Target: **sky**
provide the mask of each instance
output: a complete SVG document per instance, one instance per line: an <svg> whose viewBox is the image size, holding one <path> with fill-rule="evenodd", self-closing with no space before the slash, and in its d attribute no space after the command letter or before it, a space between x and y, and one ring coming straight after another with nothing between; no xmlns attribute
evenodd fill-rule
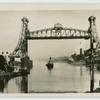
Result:
<svg viewBox="0 0 100 100"><path fill-rule="evenodd" d="M61 23L63 27L74 28L79 29L88 30L89 26L89 24L88 20L89 16L95 16L96 18L96 24L98 35L98 37L100 37L100 33L99 35L100 29L100 11L98 10L77 10L46 10L38 11L40 10L36 10L32 11L0 11L0 48L0 52L5 51L3 52L9 51L7 52L12 52L17 45L19 37L21 30L22 23L21 20L23 17L27 17L29 20L29 24L28 26L30 31L32 31L40 29L49 28L54 26L54 24L59 23ZM69 55L75 52L79 52L79 48L82 47L84 48L82 49L87 49L89 46L89 41L79 40L29 40L28 43L29 55L32 57L36 55L37 56L62 56Z"/></svg>

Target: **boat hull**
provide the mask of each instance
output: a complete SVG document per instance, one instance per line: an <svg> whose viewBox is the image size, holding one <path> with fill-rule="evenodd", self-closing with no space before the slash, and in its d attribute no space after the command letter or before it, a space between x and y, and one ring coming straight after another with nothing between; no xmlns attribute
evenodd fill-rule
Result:
<svg viewBox="0 0 100 100"><path fill-rule="evenodd" d="M52 68L53 70L54 64L48 64L50 63L46 64L47 68L51 70Z"/></svg>

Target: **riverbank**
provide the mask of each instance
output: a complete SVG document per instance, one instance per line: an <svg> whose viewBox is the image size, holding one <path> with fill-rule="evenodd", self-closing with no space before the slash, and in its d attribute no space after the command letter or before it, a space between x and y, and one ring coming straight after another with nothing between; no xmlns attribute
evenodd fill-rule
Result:
<svg viewBox="0 0 100 100"><path fill-rule="evenodd" d="M80 60L76 61L71 57L66 56L62 57L57 57L53 58L53 62L62 62L66 63L77 66L85 65L85 60Z"/></svg>
<svg viewBox="0 0 100 100"><path fill-rule="evenodd" d="M73 65L78 66L85 65L85 60L82 60L76 61L73 59L69 57L68 59L67 57L67 63Z"/></svg>

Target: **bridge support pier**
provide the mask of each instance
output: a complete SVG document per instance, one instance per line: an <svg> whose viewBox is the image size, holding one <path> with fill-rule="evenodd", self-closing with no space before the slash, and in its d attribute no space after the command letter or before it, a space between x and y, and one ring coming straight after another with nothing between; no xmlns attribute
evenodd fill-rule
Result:
<svg viewBox="0 0 100 100"><path fill-rule="evenodd" d="M3 79L1 80L0 81L0 93L7 93L8 92L7 89L9 79Z"/></svg>
<svg viewBox="0 0 100 100"><path fill-rule="evenodd" d="M24 75L26 76L22 76L21 85L21 93L28 93L28 75Z"/></svg>

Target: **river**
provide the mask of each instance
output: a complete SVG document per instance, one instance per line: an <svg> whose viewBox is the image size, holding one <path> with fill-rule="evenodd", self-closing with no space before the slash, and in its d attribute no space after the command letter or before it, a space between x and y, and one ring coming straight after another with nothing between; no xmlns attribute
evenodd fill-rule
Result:
<svg viewBox="0 0 100 100"><path fill-rule="evenodd" d="M79 50L80 40L72 40L74 41L66 40L58 40L60 41L54 40L41 40L35 41L35 40L33 41L29 41L28 44L29 47L28 52L29 57L33 60L33 68L31 71L29 76L28 77L28 91L29 93L38 92L74 92L72 91L80 92L84 93L82 92L90 91L90 73L89 69L84 66L76 66L68 64L67 61L58 61L54 62L54 67L52 71L49 71L45 65L47 62L50 56L55 57L61 57L68 56L72 54L77 51L79 54ZM10 80L8 84L5 89L5 92L12 93L21 93L21 77L17 77L17 78ZM100 72L96 71L95 72L95 84L94 88L97 88L99 85L100 76ZM85 45L83 46L86 50L87 44L89 42L83 43L86 41L82 41L82 43Z"/></svg>
<svg viewBox="0 0 100 100"><path fill-rule="evenodd" d="M28 77L28 91L29 93L38 92L74 92L72 91L77 92L85 92L90 90L90 76L89 69L84 66L78 66L70 65L66 62L56 62L55 61L53 70L49 71L45 65L48 62L41 60L34 60L33 63L33 69L31 71L30 75ZM21 93L21 77L17 77L17 78L10 80L7 87L5 89L4 88L5 92L12 93ZM100 72L96 71L95 72L95 88L99 86L99 80Z"/></svg>

